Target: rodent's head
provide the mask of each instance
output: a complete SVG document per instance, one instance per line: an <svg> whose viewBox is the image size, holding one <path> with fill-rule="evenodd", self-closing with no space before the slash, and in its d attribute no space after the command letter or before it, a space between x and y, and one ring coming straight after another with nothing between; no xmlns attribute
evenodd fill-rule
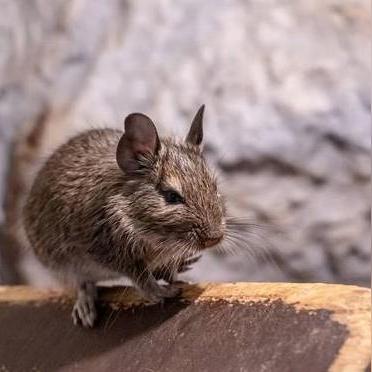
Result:
<svg viewBox="0 0 372 372"><path fill-rule="evenodd" d="M139 232L148 240L153 240L160 243L165 242L183 247L191 247L194 251L213 246L220 242L223 238L225 226L225 209L223 200L218 191L216 179L205 163L200 146L203 138L203 118L204 106L202 106L193 120L188 135L184 141L178 141L168 138L160 140L154 123L146 115L135 113L129 115L125 120L125 132L119 142L117 149L117 162L126 177L125 185L126 213L134 232Z"/></svg>

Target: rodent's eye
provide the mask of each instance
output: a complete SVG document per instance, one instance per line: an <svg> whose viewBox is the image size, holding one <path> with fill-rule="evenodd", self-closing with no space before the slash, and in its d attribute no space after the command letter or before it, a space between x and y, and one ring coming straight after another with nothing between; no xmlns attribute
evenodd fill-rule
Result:
<svg viewBox="0 0 372 372"><path fill-rule="evenodd" d="M183 198L177 191L173 190L162 190L161 192L166 202L170 204L177 204L184 203L184 199Z"/></svg>

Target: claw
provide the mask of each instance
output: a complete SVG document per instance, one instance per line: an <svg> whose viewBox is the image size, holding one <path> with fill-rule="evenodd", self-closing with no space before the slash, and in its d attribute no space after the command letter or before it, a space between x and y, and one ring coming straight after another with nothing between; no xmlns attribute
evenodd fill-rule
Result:
<svg viewBox="0 0 372 372"><path fill-rule="evenodd" d="M72 313L72 317L74 325L80 324L87 328L92 328L97 316L95 304L95 300L96 294L94 285L88 286L82 286L78 293L78 297L73 307Z"/></svg>

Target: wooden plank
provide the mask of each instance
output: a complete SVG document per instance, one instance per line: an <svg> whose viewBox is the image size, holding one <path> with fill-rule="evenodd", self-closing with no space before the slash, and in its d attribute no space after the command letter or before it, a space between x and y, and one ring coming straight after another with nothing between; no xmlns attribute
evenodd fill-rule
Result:
<svg viewBox="0 0 372 372"><path fill-rule="evenodd" d="M365 371L370 361L371 341L371 294L369 289L352 286L319 284L238 283L224 284L183 285L182 298L170 300L163 305L146 303L130 288L100 288L99 323L95 329L89 330L73 326L70 317L73 297L71 293L55 291L45 291L24 287L0 287L0 371L101 371L105 370L116 371L282 371Z"/></svg>

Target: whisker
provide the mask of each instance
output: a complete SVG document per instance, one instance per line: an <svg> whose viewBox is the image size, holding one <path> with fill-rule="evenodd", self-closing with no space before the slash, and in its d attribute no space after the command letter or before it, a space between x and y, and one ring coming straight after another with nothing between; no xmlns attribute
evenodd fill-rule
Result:
<svg viewBox="0 0 372 372"><path fill-rule="evenodd" d="M269 237L273 232L278 232L278 228L272 225L257 223L248 218L226 217L225 247L221 251L236 255L242 254L247 256L251 259L262 261L271 265L278 271L283 272L277 261L277 255L274 255L275 248Z"/></svg>

